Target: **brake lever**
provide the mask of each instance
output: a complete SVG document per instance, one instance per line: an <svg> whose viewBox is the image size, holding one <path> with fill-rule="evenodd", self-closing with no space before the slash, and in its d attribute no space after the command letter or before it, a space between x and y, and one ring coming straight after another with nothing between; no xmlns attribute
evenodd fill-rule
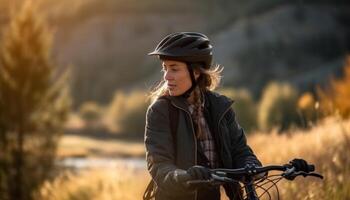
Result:
<svg viewBox="0 0 350 200"><path fill-rule="evenodd" d="M288 180L294 180L297 176L301 176L305 177L310 176L316 177L322 179L323 179L323 176L321 174L315 173L311 172L313 173L307 173L302 171L298 171L298 172L287 173L283 173L282 176Z"/></svg>
<svg viewBox="0 0 350 200"><path fill-rule="evenodd" d="M308 176L311 176L316 177L321 179L325 178L320 174L316 173L308 173Z"/></svg>
<svg viewBox="0 0 350 200"><path fill-rule="evenodd" d="M321 174L310 172L312 173L308 173L301 171L300 172L296 172L295 175L297 176L302 175L304 177L311 176L316 177L322 179L323 179L323 176Z"/></svg>

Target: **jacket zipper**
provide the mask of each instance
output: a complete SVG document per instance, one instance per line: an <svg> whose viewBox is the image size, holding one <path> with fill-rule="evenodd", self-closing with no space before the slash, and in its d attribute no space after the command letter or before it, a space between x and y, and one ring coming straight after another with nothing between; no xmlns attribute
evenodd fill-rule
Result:
<svg viewBox="0 0 350 200"><path fill-rule="evenodd" d="M219 126L221 121L225 115L231 108L232 103L231 105L230 103L230 105L220 117L217 125L217 133L218 133L220 138L221 138L222 141L222 136L220 137L221 133L220 132ZM220 142L221 143L220 152L222 158L222 145L223 145L222 142ZM224 164L222 159L221 160L222 164Z"/></svg>
<svg viewBox="0 0 350 200"><path fill-rule="evenodd" d="M195 135L195 131L193 125L193 121L190 113L184 109L180 107L177 106L171 102L172 105L177 108L182 110L187 113L191 120L191 126L194 140L195 146L195 150L194 154L195 158L195 161L194 165L197 165L197 140ZM195 198L193 199L197 200L197 189L195 192Z"/></svg>

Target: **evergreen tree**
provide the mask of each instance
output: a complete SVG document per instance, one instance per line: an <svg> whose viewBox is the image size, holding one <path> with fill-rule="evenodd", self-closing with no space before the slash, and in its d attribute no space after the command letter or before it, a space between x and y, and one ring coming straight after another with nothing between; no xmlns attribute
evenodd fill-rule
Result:
<svg viewBox="0 0 350 200"><path fill-rule="evenodd" d="M67 73L58 74L50 59L52 33L41 19L44 17L38 15L38 11L30 0L25 2L17 14L13 15L10 23L3 35L0 53L0 171L0 199L16 200L33 199L33 194L49 176L53 168L57 142L69 109L70 101L68 94Z"/></svg>

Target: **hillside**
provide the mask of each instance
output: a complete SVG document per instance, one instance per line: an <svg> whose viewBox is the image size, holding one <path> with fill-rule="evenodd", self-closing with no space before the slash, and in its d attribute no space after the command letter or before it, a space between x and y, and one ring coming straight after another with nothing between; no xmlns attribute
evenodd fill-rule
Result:
<svg viewBox="0 0 350 200"><path fill-rule="evenodd" d="M179 31L198 31L206 33L211 39L215 49L214 55L215 63L221 64L225 67L223 84L227 86L244 87L249 89L257 96L264 85L269 81L273 79L290 81L302 90L311 89L317 84L326 81L330 74L338 74L342 65L344 55L350 48L349 37L350 7L348 1L314 1L289 3L276 0L260 1L230 1L224 0L188 1L182 0L174 2L155 0L142 2L134 0L130 1L123 0L113 1L80 0L72 1L65 0L59 1L49 0L45 1L41 0L41 9L55 31L55 37L53 57L61 67L73 65L73 78L72 85L75 105L88 100L94 100L103 103L109 102L116 89L148 88L160 78L159 64L155 59L146 56L147 52L151 51L160 39L170 32ZM10 2L0 1L0 30L7 24Z"/></svg>
<svg viewBox="0 0 350 200"><path fill-rule="evenodd" d="M287 80L302 89L312 89L315 83L320 83L328 78L332 73L339 72L342 66L343 56L347 49L346 44L348 37L345 33L341 31L344 27L338 21L332 8L323 6L308 5L302 7L295 5L284 5L275 8L265 13L241 20L227 27L227 29L215 35L214 39L216 50L215 54L218 62L220 61L226 68L228 73L223 77L226 85L235 85L247 87L255 92L260 91L267 81L272 79L279 80ZM314 76L309 76L306 80L300 81L305 75L310 73ZM249 82L246 80L249 74L249 80L254 80Z"/></svg>

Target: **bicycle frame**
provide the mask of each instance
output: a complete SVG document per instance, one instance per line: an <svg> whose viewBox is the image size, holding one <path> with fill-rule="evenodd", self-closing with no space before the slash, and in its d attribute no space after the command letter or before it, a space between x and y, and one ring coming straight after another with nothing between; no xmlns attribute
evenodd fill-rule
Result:
<svg viewBox="0 0 350 200"><path fill-rule="evenodd" d="M247 196L247 200L259 200L259 198L256 192L256 190L254 184L254 180L253 178L249 178L251 179L246 181L248 182L244 185Z"/></svg>

